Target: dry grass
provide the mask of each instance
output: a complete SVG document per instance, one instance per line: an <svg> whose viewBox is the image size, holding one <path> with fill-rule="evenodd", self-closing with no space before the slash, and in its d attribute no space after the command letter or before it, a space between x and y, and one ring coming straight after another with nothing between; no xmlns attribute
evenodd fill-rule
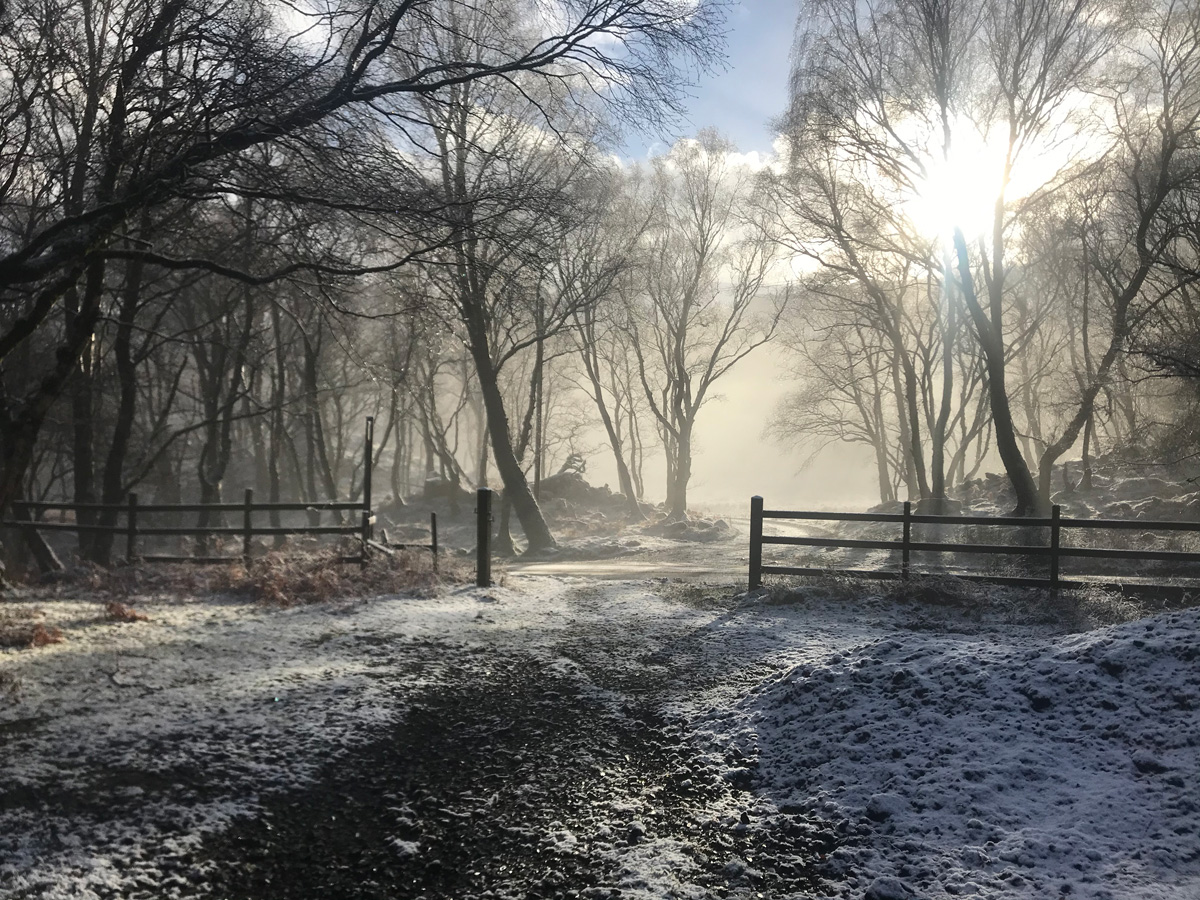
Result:
<svg viewBox="0 0 1200 900"><path fill-rule="evenodd" d="M149 621L149 616L136 610L129 606L115 600L110 600L105 605L105 616L110 620L122 622L126 622Z"/></svg>
<svg viewBox="0 0 1200 900"><path fill-rule="evenodd" d="M876 582L832 573L827 576L808 579L801 589L794 582L771 584L765 599L767 603L790 604L807 600L851 601L874 596L881 602L928 621L987 621L1012 625L1041 625L1068 631L1084 631L1135 620L1150 614L1163 605L1120 594L1097 585L1077 590L1064 590L1056 595L1047 590L993 585L957 578L951 575L918 575L908 581ZM1193 600L1176 605L1195 605Z"/></svg>
<svg viewBox="0 0 1200 900"><path fill-rule="evenodd" d="M473 579L473 571L455 557L439 558L439 571L434 573L431 554L422 550L398 551L394 556L373 555L365 566L340 562L336 554L297 556L270 555L253 561L249 567L235 565L218 571L213 588L226 592L248 596L257 602L279 607L340 601L376 595L403 593L433 595L441 584L466 583Z"/></svg>
<svg viewBox="0 0 1200 900"><path fill-rule="evenodd" d="M23 609L0 612L0 648L32 648L57 643L61 643L64 639L62 630L52 626L48 627L40 621L44 614L38 609Z"/></svg>
<svg viewBox="0 0 1200 900"><path fill-rule="evenodd" d="M31 589L35 595L72 598L86 592L103 605L103 617L113 622L136 622L148 618L130 604L139 597L202 597L206 595L233 595L279 607L348 600L384 594L402 593L433 594L443 584L470 583L475 573L461 557L447 555L439 556L439 571L434 573L431 554L422 550L400 551L393 557L374 553L365 566L339 561L343 553L332 548L323 552L278 554L272 553L253 560L247 568L239 561L226 565L146 564L107 569L83 564Z"/></svg>

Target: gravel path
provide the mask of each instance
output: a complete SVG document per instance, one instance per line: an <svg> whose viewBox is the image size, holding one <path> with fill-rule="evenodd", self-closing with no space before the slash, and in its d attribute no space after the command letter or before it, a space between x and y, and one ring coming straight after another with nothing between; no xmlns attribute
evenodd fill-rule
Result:
<svg viewBox="0 0 1200 900"><path fill-rule="evenodd" d="M681 726L662 714L671 702L729 676L738 666L705 666L696 652L705 632L695 615L646 621L647 631L604 617L602 606L613 594L589 586L572 592L571 605L579 615L547 646L531 654L501 642L491 647L431 645L424 648L443 670L438 686L408 700L409 712L394 729L332 761L306 790L264 799L263 814L210 837L196 854L215 898L470 898L663 896L648 892L645 871L674 868L675 897L811 896L817 885L810 866L835 843L827 829L798 815L774 814L769 824L752 827L753 803L739 779L685 739ZM682 601L710 605L701 623L720 613L720 588L680 588ZM420 668L409 647L395 664Z"/></svg>

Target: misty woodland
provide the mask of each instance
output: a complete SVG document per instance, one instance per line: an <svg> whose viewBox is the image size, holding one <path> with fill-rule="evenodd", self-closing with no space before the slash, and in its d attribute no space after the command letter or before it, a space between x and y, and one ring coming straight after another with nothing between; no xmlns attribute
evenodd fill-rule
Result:
<svg viewBox="0 0 1200 900"><path fill-rule="evenodd" d="M380 423L376 452L395 498L410 496L431 474L467 488L497 478L531 548L554 543L528 485L581 449L610 454L632 512L643 496L666 497L669 515L686 516L697 414L729 369L768 340L799 389L774 418L783 453L832 441L862 442L874 450L880 499L937 497L998 461L1012 484L1017 512L1045 511L1057 463L1070 453L1083 461L1074 479L1089 477L1089 459L1115 449L1174 458L1189 453L1196 363L1198 15L1193 3L1018 2L803 3L775 158L748 161L717 134L703 131L644 163L622 162L611 150L623 130L668 123L694 70L720 57L720 8L665 0L546 4L458 3L7 2L0 19L0 253L3 448L0 505L24 498L120 503L133 488L161 500L220 501L225 482L255 486L273 500L350 498L361 478L361 423L370 414ZM643 462L661 453L666 477L647 485ZM83 556L107 563L112 549L85 537Z"/></svg>
<svg viewBox="0 0 1200 900"><path fill-rule="evenodd" d="M908 582L909 515L975 511L1014 517L1026 540L1060 512L1135 516L1168 509L1177 532L1128 539L1151 553L1196 552L1200 431L1200 0L797 0L777 27L794 35L769 152L747 151L715 127L684 125L696 86L723 72L727 30L759 12L753 0L0 0L0 897L395 898L1047 898L1190 900L1200 896L1200 675L1194 581L1136 599L1108 589L1028 592L948 578ZM747 592L745 533L705 511L697 461L715 444L771 445L784 472L846 455L848 491L904 513L904 583L776 580ZM177 505L174 551L231 560L219 568L153 566L135 552L136 505ZM496 489L497 586L470 587L474 491ZM762 389L758 429L734 434L721 413ZM300 539L287 528L357 520L355 541ZM803 525L788 535L855 537L864 550L880 533ZM884 551L802 561L891 564ZM600 556L627 568L560 568ZM1108 559L1110 577L1145 574ZM251 496L265 507L252 542Z"/></svg>

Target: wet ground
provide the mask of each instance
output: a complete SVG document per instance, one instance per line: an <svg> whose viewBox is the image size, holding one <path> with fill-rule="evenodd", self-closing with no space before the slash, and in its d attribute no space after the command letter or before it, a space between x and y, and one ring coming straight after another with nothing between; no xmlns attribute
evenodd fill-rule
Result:
<svg viewBox="0 0 1200 900"><path fill-rule="evenodd" d="M732 781L661 712L670 699L726 674L696 666L685 633L653 635L650 640L616 626L598 629L589 615L587 625L563 633L555 664L517 651L446 645L426 647L454 672L449 682L418 697L403 722L388 734L333 761L305 791L266 799L263 813L209 839L197 856L207 882L202 896L229 898L487 898L639 896L636 856L639 845L668 846L688 863L688 896L813 896L819 889L813 866L835 846L833 830L797 815L774 814L769 824L751 822L750 778ZM603 602L599 593L582 586L572 599L583 607ZM692 594L693 602L728 603L716 589ZM410 668L420 660L396 662Z"/></svg>
<svg viewBox="0 0 1200 900"><path fill-rule="evenodd" d="M659 897L664 883L677 884L680 897L810 897L820 894L819 866L841 839L834 825L799 811L761 810L753 790L754 763L697 744L689 726L670 712L699 693L715 689L737 694L765 675L758 661L712 652L713 625L735 608L748 570L746 523L734 523L740 535L706 544L645 539L645 545L618 558L507 563L498 574L515 588L531 575L566 581L565 627L555 619L532 641L519 631L487 632L487 604L480 605L479 631L468 640L437 637L420 641L391 630L345 637L346 625L331 625L329 634L358 642L352 651L400 714L322 760L310 760L315 744L298 736L294 754L319 764L312 776L285 789L241 778L245 806L254 810L213 831L151 817L163 840L146 844L127 860L102 835L157 808L184 808L223 800L246 751L235 729L194 736L190 727L174 735L178 745L155 750L154 737L133 735L130 758L145 760L127 773L93 773L86 793L43 789L3 794L0 804L74 822L113 871L108 882L86 875L87 896L122 898L420 898ZM0 896L41 897L52 882L32 879L8 892L0 871ZM54 833L33 840L39 852L58 855L66 848ZM184 761L158 772L150 761L182 748ZM638 617L647 592L667 600L648 603L659 611ZM206 738L210 749L191 751L196 737Z"/></svg>

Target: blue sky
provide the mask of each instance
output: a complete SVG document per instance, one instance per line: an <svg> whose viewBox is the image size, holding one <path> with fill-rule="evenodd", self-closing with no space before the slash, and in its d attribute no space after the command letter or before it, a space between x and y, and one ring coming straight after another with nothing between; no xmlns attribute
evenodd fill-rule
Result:
<svg viewBox="0 0 1200 900"><path fill-rule="evenodd" d="M786 101L789 57L798 9L797 0L739 0L729 6L726 22L727 68L718 67L691 89L692 98L688 105L687 119L678 124L677 133L655 137L630 135L625 152L634 158L663 152L675 137L691 135L705 126L715 126L734 141L742 152L771 152L772 134L767 121L783 112Z"/></svg>

